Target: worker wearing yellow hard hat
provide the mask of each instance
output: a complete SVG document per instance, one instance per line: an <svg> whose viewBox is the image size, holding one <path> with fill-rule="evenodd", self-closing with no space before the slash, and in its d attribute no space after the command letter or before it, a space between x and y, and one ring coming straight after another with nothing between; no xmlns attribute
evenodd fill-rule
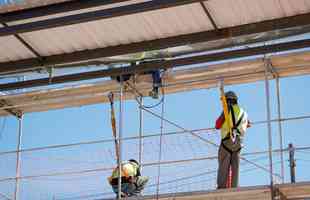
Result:
<svg viewBox="0 0 310 200"><path fill-rule="evenodd" d="M238 98L234 91L231 91L226 92L224 97L226 100L228 112L228 119L225 118L224 112L220 115L216 121L215 129L221 129L221 143L218 154L218 163L219 167L218 169L217 184L218 189L222 188L233 187L238 187L239 173L240 151L242 147L242 141L246 131L249 126L249 122L247 113L238 104ZM229 184L229 179L230 169L231 171L231 179Z"/></svg>
<svg viewBox="0 0 310 200"><path fill-rule="evenodd" d="M121 170L122 168L121 175L122 173L121 182L121 196L126 197L135 196L139 196L144 188L148 181L148 177L144 176L141 176L140 165L134 158L122 163ZM113 191L118 195L118 182L119 172L118 167L113 170L112 175L108 178L109 182L112 187Z"/></svg>

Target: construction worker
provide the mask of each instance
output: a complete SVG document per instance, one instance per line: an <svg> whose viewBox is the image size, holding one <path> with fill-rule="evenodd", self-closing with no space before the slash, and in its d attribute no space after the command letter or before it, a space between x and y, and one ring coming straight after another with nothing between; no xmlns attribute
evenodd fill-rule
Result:
<svg viewBox="0 0 310 200"><path fill-rule="evenodd" d="M124 197L139 196L144 188L148 181L148 177L144 176L141 176L140 167L139 163L135 160L133 158L122 164L122 173L121 184L122 182L121 189L121 196ZM112 187L113 191L118 195L118 180L119 172L118 167L113 170L112 175L112 176L108 178L109 182Z"/></svg>
<svg viewBox="0 0 310 200"><path fill-rule="evenodd" d="M250 126L247 113L238 105L238 98L236 94L232 91L227 91L225 95L230 118L232 126L231 131L229 125L229 124L225 118L224 112L220 115L216 121L215 129L221 129L221 144L219 148L218 157L218 163L219 165L217 179L217 185L218 189L222 188L233 187L238 187L239 173L240 151L242 147L242 140L248 127ZM230 174L231 176L231 181L229 178ZM231 169L231 175L230 173Z"/></svg>

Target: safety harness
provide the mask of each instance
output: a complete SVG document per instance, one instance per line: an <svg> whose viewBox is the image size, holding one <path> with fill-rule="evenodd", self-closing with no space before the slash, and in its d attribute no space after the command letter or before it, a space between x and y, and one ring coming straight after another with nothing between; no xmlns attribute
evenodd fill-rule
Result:
<svg viewBox="0 0 310 200"><path fill-rule="evenodd" d="M236 122L234 110L232 106L233 105L229 105L229 109L232 117L232 121L233 125L231 129L231 134L227 133L226 137L222 139L222 142L224 149L231 153L240 151L242 147L241 144L240 136L241 134L240 130L238 128L242 121L244 117L244 112L242 112L242 114L238 121ZM226 120L228 120L227 118Z"/></svg>

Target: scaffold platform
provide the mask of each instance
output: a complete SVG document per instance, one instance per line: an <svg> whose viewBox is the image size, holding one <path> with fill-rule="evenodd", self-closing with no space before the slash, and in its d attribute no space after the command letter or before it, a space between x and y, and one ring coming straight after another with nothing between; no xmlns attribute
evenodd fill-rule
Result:
<svg viewBox="0 0 310 200"><path fill-rule="evenodd" d="M137 198L126 198L129 200L139 199L148 200L154 200L158 199L165 200L271 200L271 187L267 185L263 185L261 186L254 186L244 187L229 189L224 189L208 191L199 191L179 193L160 194L157 199L157 195L150 195ZM305 200L310 199L310 182L298 182L300 183L288 184L278 184L274 185L274 199L285 200ZM99 199L102 200L115 200L110 198L111 199Z"/></svg>

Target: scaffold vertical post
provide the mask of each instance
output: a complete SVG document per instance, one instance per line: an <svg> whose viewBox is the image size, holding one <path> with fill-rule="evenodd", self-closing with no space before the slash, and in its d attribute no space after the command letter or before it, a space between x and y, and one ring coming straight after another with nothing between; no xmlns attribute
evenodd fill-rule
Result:
<svg viewBox="0 0 310 200"><path fill-rule="evenodd" d="M142 110L143 103L143 98L141 95L140 99L139 114L140 121L139 124L139 161L140 165L142 163L143 147L143 137L142 139L143 133L143 108Z"/></svg>
<svg viewBox="0 0 310 200"><path fill-rule="evenodd" d="M296 182L295 175L295 170L296 164L294 156L295 152L295 149L292 143L290 143L288 147L289 151L289 163L290 169L291 183L295 183Z"/></svg>
<svg viewBox="0 0 310 200"><path fill-rule="evenodd" d="M268 76L268 64L269 63L265 62L265 84L266 102L266 108L267 114L266 112L267 118L268 137L268 143L269 161L270 180L271 194L271 199L274 200L273 179L273 168L272 149L272 136L271 121L271 117L270 98L270 88ZM266 62L266 59L265 60Z"/></svg>
<svg viewBox="0 0 310 200"><path fill-rule="evenodd" d="M23 121L23 113L18 119L18 134L17 145L16 162L16 178L15 185L14 200L18 200L19 198L18 196L19 192L19 188L20 184L19 180L21 167L21 153L22 139Z"/></svg>
<svg viewBox="0 0 310 200"><path fill-rule="evenodd" d="M279 78L277 75L276 80L276 84L277 102L277 106L278 118L278 122L279 140L280 147L281 153L280 151L281 167L281 171L282 183L284 183L285 179L284 159L283 144L282 124L281 117L282 119L281 108L280 90L280 85Z"/></svg>
<svg viewBox="0 0 310 200"><path fill-rule="evenodd" d="M122 179L121 181L122 173L122 138L123 114L123 78L124 77L120 76L120 86L119 103L119 132L118 136L119 148L119 153L118 168L119 172L118 183L118 200L120 200L122 197Z"/></svg>

